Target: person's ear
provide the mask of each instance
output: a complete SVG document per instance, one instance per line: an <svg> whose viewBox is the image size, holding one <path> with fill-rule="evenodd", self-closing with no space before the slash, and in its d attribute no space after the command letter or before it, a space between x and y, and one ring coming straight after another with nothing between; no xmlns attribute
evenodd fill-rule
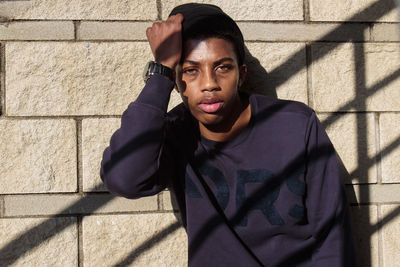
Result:
<svg viewBox="0 0 400 267"><path fill-rule="evenodd" d="M244 64L240 66L239 69L239 87L241 87L244 82L246 76L247 70L247 66Z"/></svg>

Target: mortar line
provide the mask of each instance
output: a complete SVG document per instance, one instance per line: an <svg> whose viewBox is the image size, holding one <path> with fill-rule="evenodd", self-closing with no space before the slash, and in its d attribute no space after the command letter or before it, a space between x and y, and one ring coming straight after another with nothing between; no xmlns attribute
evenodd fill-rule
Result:
<svg viewBox="0 0 400 267"><path fill-rule="evenodd" d="M83 215L79 215L77 216L78 240L77 238L78 245L77 250L78 248L78 265L79 267L83 267L84 262L84 258L83 241L83 232L82 225Z"/></svg>
<svg viewBox="0 0 400 267"><path fill-rule="evenodd" d="M310 22L310 13L309 4L309 0L303 0L303 6L304 18L304 22Z"/></svg>
<svg viewBox="0 0 400 267"><path fill-rule="evenodd" d="M5 44L6 43L2 42L0 44L0 56L1 54L0 61L0 67L1 65L0 74L0 84L1 98L2 98L0 103L1 107L0 113L1 112L0 116L5 116L6 114L6 88L5 84L6 80L6 69L5 64L6 66Z"/></svg>
<svg viewBox="0 0 400 267"><path fill-rule="evenodd" d="M162 211L164 210L164 206L163 199L164 191L160 191L162 192L158 194L157 197L158 207L158 211Z"/></svg>
<svg viewBox="0 0 400 267"><path fill-rule="evenodd" d="M368 41L372 41L372 43L375 39L372 34L373 32L374 23L372 22L370 22L368 26L368 30L369 36Z"/></svg>
<svg viewBox="0 0 400 267"><path fill-rule="evenodd" d="M29 116L25 115L20 116L16 115L13 115L6 117L11 120L15 120L28 119L26 120L33 119L79 119L98 118L96 119L103 118L115 118L119 119L123 116L121 115L53 115L55 116L47 115L42 116L38 115L33 115Z"/></svg>
<svg viewBox="0 0 400 267"><path fill-rule="evenodd" d="M145 36L141 39L81 39L77 40L71 39L50 39L26 40L10 39L6 41L10 43L14 42L35 43L45 43L43 42L52 43L61 43L59 42L68 43L85 43L89 41L96 44L99 43L113 43L117 42L126 43L147 43ZM342 39L344 40L323 40L319 39L313 40L307 40L301 39L303 40L245 40L245 43L298 43L310 42L314 44L322 43L320 44L328 43L332 43L334 44L339 43L344 44L348 43L353 44L383 44L381 43L390 44L398 44L400 41L379 41L357 40L358 41Z"/></svg>
<svg viewBox="0 0 400 267"><path fill-rule="evenodd" d="M162 1L160 0L156 0L157 14L157 20L161 20L162 18Z"/></svg>
<svg viewBox="0 0 400 267"><path fill-rule="evenodd" d="M89 41L93 43L103 43L124 42L130 43L134 42L139 43L143 43L147 42L146 38L144 37L141 39L81 39L77 40L71 39L50 39L26 40L10 39L6 41L11 43L14 42L35 43L45 43L43 42L52 43L85 43Z"/></svg>
<svg viewBox="0 0 400 267"><path fill-rule="evenodd" d="M19 120L23 119L27 120L48 119L81 119L79 120L88 119L105 119L110 118L121 119L121 115L58 115L52 116L48 115L44 116L36 115L38 116L24 116L10 115L12 116L7 116L8 119L13 120ZM318 115L319 114L349 114L347 113L356 114L366 114L378 112L381 114L389 113L394 114L400 114L400 111L373 111L365 110L361 111L353 110L341 110L337 111L316 111Z"/></svg>
<svg viewBox="0 0 400 267"><path fill-rule="evenodd" d="M0 212L0 218L3 218L5 215L5 203L4 196L0 195L0 203L1 207Z"/></svg>
<svg viewBox="0 0 400 267"><path fill-rule="evenodd" d="M312 60L311 45L310 43L306 43L305 51L306 57L306 76L307 96L307 103L309 107L314 108L314 104L312 92Z"/></svg>
<svg viewBox="0 0 400 267"><path fill-rule="evenodd" d="M160 214L177 213L177 211L173 210L161 210L163 211L156 210L153 210L149 211L124 211L102 212L83 212L77 213L47 214L41 214L19 215L13 215L4 217L1 219L10 219L31 218L43 218L48 219L59 218L70 217L68 218L81 216L83 217L86 216L105 215L107 216L118 215L132 215L153 214Z"/></svg>
<svg viewBox="0 0 400 267"><path fill-rule="evenodd" d="M74 39L75 41L78 40L78 32L80 24L81 21L79 20L75 20L73 21L74 29Z"/></svg>
<svg viewBox="0 0 400 267"><path fill-rule="evenodd" d="M378 239L378 265L382 267L384 266L383 257L383 249L382 230L383 227L382 222L382 216L381 204L378 204L377 207L377 215L378 227L377 231Z"/></svg>
<svg viewBox="0 0 400 267"><path fill-rule="evenodd" d="M11 196L19 196L23 197L36 196L50 196L54 197L61 196L77 196L81 197L88 196L110 196L111 194L106 191L87 191L89 192L84 192L80 194L76 192L48 192L28 193L13 193L3 194L2 196L6 197Z"/></svg>
<svg viewBox="0 0 400 267"><path fill-rule="evenodd" d="M82 193L83 191L83 176L82 169L83 171L82 160L82 119L78 118L76 120L76 144L77 148L76 152L77 168L77 179L78 189L78 193Z"/></svg>
<svg viewBox="0 0 400 267"><path fill-rule="evenodd" d="M379 114L378 112L374 114L375 122L375 142L376 146L375 150L376 156L376 164L377 174L376 172L377 178L377 184L382 184L382 160L380 139L380 112Z"/></svg>

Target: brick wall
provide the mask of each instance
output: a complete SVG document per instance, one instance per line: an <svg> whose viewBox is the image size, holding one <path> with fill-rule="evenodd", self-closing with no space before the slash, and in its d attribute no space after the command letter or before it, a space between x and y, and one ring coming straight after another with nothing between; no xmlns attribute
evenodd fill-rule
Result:
<svg viewBox="0 0 400 267"><path fill-rule="evenodd" d="M158 0L113 1L97 0L0 0L0 83L1 87L0 150L0 266L109 266L118 264L140 266L186 266L186 236L176 219L168 192L137 200L127 200L109 195L101 184L99 174L101 155L112 133L119 125L119 118L129 103L135 99L143 86L141 75L144 65L152 56L146 41L145 30L156 19L165 19L174 6L188 1ZM197 1L218 4L237 21L244 34L249 55L248 66L255 79L247 82L248 89L261 93L304 102L316 110L339 154L353 219L360 266L397 266L400 261L400 101L400 69L399 20L394 0L241 0ZM174 93L170 106L179 103L179 97Z"/></svg>

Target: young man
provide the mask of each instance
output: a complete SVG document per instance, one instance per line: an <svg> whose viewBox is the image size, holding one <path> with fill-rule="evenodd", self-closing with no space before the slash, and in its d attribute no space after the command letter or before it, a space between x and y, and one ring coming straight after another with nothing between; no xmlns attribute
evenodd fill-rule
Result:
<svg viewBox="0 0 400 267"><path fill-rule="evenodd" d="M243 37L235 22L217 7L203 4L188 4L175 7L167 21L155 23L146 32L155 59L146 70L146 84L139 96L123 114L121 127L111 138L110 146L104 151L101 176L109 190L114 193L129 198L135 198L156 194L167 187L175 194L189 241L189 266L355 266L346 202L339 176L336 155L331 143L313 111L303 104L239 92L246 74ZM175 81L184 103L167 113L167 106Z"/></svg>

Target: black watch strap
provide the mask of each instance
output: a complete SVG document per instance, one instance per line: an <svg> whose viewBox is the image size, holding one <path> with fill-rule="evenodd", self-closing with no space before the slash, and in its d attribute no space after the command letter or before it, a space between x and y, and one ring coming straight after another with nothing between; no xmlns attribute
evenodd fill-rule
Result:
<svg viewBox="0 0 400 267"><path fill-rule="evenodd" d="M174 71L170 68L159 63L155 61L149 61L146 65L145 70L144 68L143 78L145 82L153 75L157 73L166 77L173 81L175 80L175 75Z"/></svg>

